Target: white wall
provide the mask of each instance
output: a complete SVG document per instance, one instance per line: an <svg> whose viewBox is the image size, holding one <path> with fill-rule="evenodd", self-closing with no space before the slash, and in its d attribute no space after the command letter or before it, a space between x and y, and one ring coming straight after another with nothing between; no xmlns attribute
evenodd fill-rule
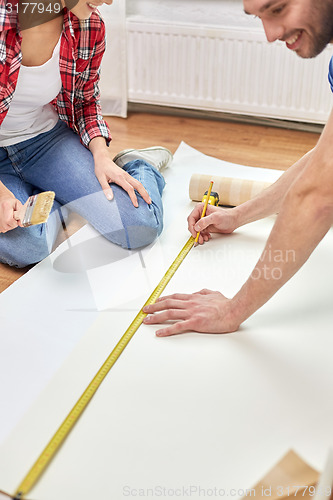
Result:
<svg viewBox="0 0 333 500"><path fill-rule="evenodd" d="M249 26L262 29L260 21L250 16L244 14L242 0L127 0L127 16L134 20L143 20L147 21L152 20L170 22L174 24L203 24L215 26L219 25L236 26Z"/></svg>

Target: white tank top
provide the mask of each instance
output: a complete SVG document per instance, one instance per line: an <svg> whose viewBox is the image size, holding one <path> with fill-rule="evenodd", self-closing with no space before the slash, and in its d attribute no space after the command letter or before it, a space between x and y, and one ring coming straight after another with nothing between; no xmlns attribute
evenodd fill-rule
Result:
<svg viewBox="0 0 333 500"><path fill-rule="evenodd" d="M29 67L21 65L15 92L6 116L0 127L0 146L9 146L34 137L53 128L59 119L56 111L50 103L58 94L62 87L59 65L60 44L61 36L51 57L47 62L40 66Z"/></svg>

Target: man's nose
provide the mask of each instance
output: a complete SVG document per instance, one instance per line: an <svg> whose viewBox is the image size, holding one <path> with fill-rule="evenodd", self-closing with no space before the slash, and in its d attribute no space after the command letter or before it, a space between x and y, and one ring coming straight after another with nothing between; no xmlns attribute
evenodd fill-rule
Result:
<svg viewBox="0 0 333 500"><path fill-rule="evenodd" d="M273 21L270 21L262 20L263 25L265 32L266 37L268 42L273 42L277 40L282 39L283 35L283 27L277 23Z"/></svg>

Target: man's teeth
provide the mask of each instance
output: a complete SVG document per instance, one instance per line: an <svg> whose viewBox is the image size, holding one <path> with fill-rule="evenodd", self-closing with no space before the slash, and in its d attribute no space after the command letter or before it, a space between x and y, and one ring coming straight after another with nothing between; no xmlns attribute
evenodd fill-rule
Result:
<svg viewBox="0 0 333 500"><path fill-rule="evenodd" d="M285 42L287 42L287 44L291 45L295 43L299 37L300 33L298 33L298 34L294 36L295 37L289 39Z"/></svg>
<svg viewBox="0 0 333 500"><path fill-rule="evenodd" d="M88 3L88 6L93 9L96 9L97 7L97 6L91 3Z"/></svg>

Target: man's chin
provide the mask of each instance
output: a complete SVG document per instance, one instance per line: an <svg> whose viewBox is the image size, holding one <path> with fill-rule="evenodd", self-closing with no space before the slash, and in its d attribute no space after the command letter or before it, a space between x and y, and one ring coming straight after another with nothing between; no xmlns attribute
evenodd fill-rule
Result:
<svg viewBox="0 0 333 500"><path fill-rule="evenodd" d="M317 56L325 49L326 45L323 47L310 50L306 50L298 49L294 51L297 55L303 59L307 59L314 58ZM333 40L332 42L329 43L333 43Z"/></svg>

